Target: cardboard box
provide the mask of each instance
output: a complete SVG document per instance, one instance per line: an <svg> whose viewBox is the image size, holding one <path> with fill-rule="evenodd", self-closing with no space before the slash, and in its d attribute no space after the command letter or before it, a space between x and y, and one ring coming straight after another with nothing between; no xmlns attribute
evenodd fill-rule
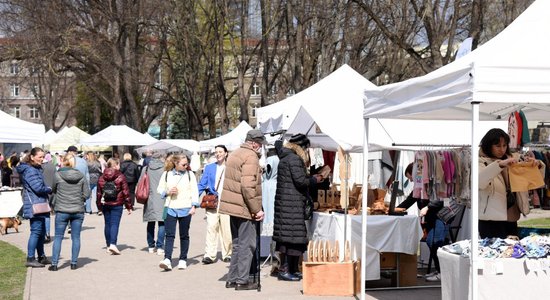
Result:
<svg viewBox="0 0 550 300"><path fill-rule="evenodd" d="M417 255L412 255L401 253L381 253L380 258L380 270L395 270L396 272L392 278L392 285L397 286L397 274L399 274L399 286L416 286L417 264ZM399 270L397 264L397 259L399 256Z"/></svg>
<svg viewBox="0 0 550 300"><path fill-rule="evenodd" d="M303 291L304 295L317 296L352 296L360 293L360 285L361 265L359 260L355 262L344 262L340 263L330 262L324 263L308 262L304 262L302 266L303 280Z"/></svg>

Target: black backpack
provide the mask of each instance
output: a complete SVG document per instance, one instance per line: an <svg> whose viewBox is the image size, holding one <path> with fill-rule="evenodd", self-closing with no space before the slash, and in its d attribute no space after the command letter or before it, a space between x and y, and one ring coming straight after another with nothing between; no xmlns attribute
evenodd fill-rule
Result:
<svg viewBox="0 0 550 300"><path fill-rule="evenodd" d="M117 194L118 194L115 182L113 180L111 181L106 181L104 185L103 190L104 200L107 202L116 201L117 199Z"/></svg>

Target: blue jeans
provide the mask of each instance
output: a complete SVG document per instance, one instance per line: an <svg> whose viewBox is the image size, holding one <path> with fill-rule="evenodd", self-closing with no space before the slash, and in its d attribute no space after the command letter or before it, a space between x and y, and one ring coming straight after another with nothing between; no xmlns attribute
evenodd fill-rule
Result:
<svg viewBox="0 0 550 300"><path fill-rule="evenodd" d="M164 249L165 230L165 226L164 222L160 221L156 222L152 221L147 223L147 239L148 247L151 248ZM155 224L158 223L158 227L157 240L155 245Z"/></svg>
<svg viewBox="0 0 550 300"><path fill-rule="evenodd" d="M37 253L38 257L45 256L44 247L44 241L46 232L45 223L45 218L42 216L38 217L34 217L30 219L30 234L28 242L28 247L27 258L35 258L35 252Z"/></svg>
<svg viewBox="0 0 550 300"><path fill-rule="evenodd" d="M179 223L180 247L180 253L179 260L187 260L187 256L189 247L189 231L191 219L191 215L187 215L186 217L174 217L168 214L165 223L165 232L166 236L165 247L165 258L171 259L173 250L175 236L176 230L176 223Z"/></svg>
<svg viewBox="0 0 550 300"><path fill-rule="evenodd" d="M105 223L104 234L107 247L112 244L113 245L117 245L117 240L121 218L123 210L123 205L113 206L103 205L103 214Z"/></svg>
<svg viewBox="0 0 550 300"><path fill-rule="evenodd" d="M49 213L46 217L45 215L45 232L46 236L50 236L51 220L50 214Z"/></svg>
<svg viewBox="0 0 550 300"><path fill-rule="evenodd" d="M55 221L55 234L53 248L52 261L52 265L57 265L59 261L59 257L60 255L62 242L64 235L66 229L69 223L71 227L71 235L72 247L71 264L76 264L79 255L80 247L80 235L84 218L84 213L70 213L56 212Z"/></svg>
<svg viewBox="0 0 550 300"><path fill-rule="evenodd" d="M90 184L90 192L91 190L90 197L87 198L89 199L86 199L85 206L85 212L88 213L92 213L92 207L91 202L93 201L95 202L96 197L94 197L96 194L96 190L93 189L95 189L97 185L95 184Z"/></svg>

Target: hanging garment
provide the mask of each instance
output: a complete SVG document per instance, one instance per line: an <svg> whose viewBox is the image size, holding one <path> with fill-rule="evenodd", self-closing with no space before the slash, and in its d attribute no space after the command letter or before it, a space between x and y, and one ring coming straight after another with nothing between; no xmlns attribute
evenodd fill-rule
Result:
<svg viewBox="0 0 550 300"><path fill-rule="evenodd" d="M531 162L519 162L515 164L510 165L508 168L510 179L510 184L512 192L527 191L537 189L542 187L545 185L544 181L543 176L540 169L535 164L532 160Z"/></svg>

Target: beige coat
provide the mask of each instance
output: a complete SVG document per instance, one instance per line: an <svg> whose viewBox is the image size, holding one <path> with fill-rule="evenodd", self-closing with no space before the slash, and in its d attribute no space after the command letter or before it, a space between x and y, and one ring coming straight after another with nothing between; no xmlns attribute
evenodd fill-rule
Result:
<svg viewBox="0 0 550 300"><path fill-rule="evenodd" d="M506 197L506 186L502 172L506 169L499 167L499 160L487 157L480 149L479 166L479 220L496 221L515 221L519 220L521 214L526 215L530 213L528 192L516 192L517 204L507 210ZM544 177L544 164L541 162L542 167L539 169Z"/></svg>
<svg viewBox="0 0 550 300"><path fill-rule="evenodd" d="M224 178L223 190L219 209L219 213L251 220L255 214L262 210L261 170L259 164L259 154L248 144L243 144L240 148L232 152L229 156L226 162L226 168Z"/></svg>

